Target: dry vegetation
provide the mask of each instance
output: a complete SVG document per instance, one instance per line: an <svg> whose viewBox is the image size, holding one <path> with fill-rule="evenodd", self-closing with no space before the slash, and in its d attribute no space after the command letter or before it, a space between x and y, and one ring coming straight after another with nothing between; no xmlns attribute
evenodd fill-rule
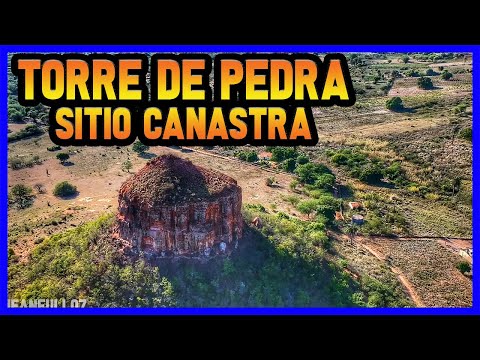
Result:
<svg viewBox="0 0 480 360"><path fill-rule="evenodd" d="M367 224L377 222L389 225L379 230L385 235L472 237L472 206L471 202L472 180L472 146L467 134L472 125L472 109L471 56L410 54L407 64L400 60L403 54L350 54L350 67L358 102L351 108L313 108L320 140L316 147L298 149L313 160L326 164L346 190L343 194L344 207L351 199L366 202L364 213ZM71 147L60 150L70 155L69 164L60 164L47 134L9 143L9 160L30 164L18 170L8 169L9 190L14 184L42 185L44 192L34 191L35 197L32 207L20 210L10 207L9 212L9 245L15 262L27 262L33 249L51 235L80 225L116 208L118 191L122 183L147 163L149 157L172 153L193 161L197 165L223 172L237 180L242 189L244 204L261 204L272 214L285 213L295 219L312 220L299 212L296 205L312 196L303 186L296 188L290 186L296 175L277 171L283 164L261 160L254 165L234 157L239 150L262 152L266 150L250 147L240 148L187 149L152 147L145 157L138 156L131 147ZM396 294L400 304L412 306L396 274L391 271L392 264L409 280L426 306L471 306L471 280L463 276L455 267L462 257L433 241L395 241L379 238L368 242L369 246L390 257L393 264L378 259L361 246L347 244L338 238L340 223L327 256L346 270L352 277L371 278L389 286L389 294ZM352 175L349 167L336 165L325 152L351 149L378 161L383 167L398 162L403 172L401 186L386 182L367 183ZM35 122L46 131L45 113L43 109L22 110L12 101L9 107L10 119L25 119L8 125L12 136L26 127L26 123ZM77 186L78 195L67 199L52 196L53 187L60 181L68 181ZM416 86L417 76L411 76L411 70L423 75L430 68L438 74L430 76L435 87L431 90L421 90ZM392 96L400 96L405 109L398 112L387 110L385 104ZM440 74L444 69L454 74L451 80L443 80ZM124 170L126 161L131 163L132 169ZM354 213L346 211L347 220ZM273 180L274 187L266 185Z"/></svg>
<svg viewBox="0 0 480 360"><path fill-rule="evenodd" d="M369 241L368 244L374 248L377 249L390 258L390 263L395 266L401 269L408 279L412 284L426 306L431 307L467 307L471 306L472 300L472 281L468 278L460 273L456 266L460 259L458 256L448 251L435 240L399 240L395 241L382 239L375 239L375 241Z"/></svg>

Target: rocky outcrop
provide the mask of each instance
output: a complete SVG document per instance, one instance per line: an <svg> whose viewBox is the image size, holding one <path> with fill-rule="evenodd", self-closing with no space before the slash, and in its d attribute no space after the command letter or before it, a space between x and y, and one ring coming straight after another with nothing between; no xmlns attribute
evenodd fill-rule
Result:
<svg viewBox="0 0 480 360"><path fill-rule="evenodd" d="M235 180L223 174L195 166L191 162L172 155L155 158L121 186L119 195L118 234L121 238L128 241L134 249L161 256L209 256L229 253L235 248L242 235L243 220L241 215L242 193Z"/></svg>

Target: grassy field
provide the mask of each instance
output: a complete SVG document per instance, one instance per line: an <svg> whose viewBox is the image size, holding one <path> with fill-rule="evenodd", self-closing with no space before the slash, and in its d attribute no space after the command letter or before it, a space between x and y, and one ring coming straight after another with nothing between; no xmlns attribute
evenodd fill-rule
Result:
<svg viewBox="0 0 480 360"><path fill-rule="evenodd" d="M262 237L265 247L246 246L241 255L247 257L249 250L262 260L253 264L237 257L234 261L235 271L230 269L234 281L230 283L225 278L212 275L212 269L223 271L224 264L215 262L210 269L195 268L202 280L193 294L188 288L194 281L183 268L173 267L164 273L178 293L176 305L295 306L301 304L318 306L415 306L415 301L402 279L406 279L425 306L471 306L471 281L457 270L456 266L462 259L456 250L442 246L435 241L392 242L388 236L427 236L472 238L472 147L471 138L472 116L472 67L470 54L408 54L408 62L403 61L404 54L347 54L357 96L357 104L348 108L313 108L320 141L315 147L298 148L297 153L306 155L310 162L325 164L334 176L336 186L342 189L341 198L332 201L331 189L315 189L313 184L291 185L299 180L299 174L283 170L286 161L258 161L251 163L239 159L239 151L266 152L266 148L243 147L183 148L151 147L144 156L139 156L130 147L70 147L55 150L48 136L47 110L41 107L26 109L17 105L14 78L9 85L9 137L22 132L28 124L35 124L45 133L9 142L9 190L20 183L34 188L31 206L20 209L12 203L9 209L9 263L16 271L9 291L16 292L28 285L27 273L39 258L32 255L41 244L53 242L54 235L74 230L107 213L116 212L119 186L154 156L171 153L192 160L194 164L220 171L235 178L242 188L244 205L263 206L265 218L287 215L292 222L323 223L320 233L329 234L329 243L314 246L322 252L317 261L333 266L332 271L321 270L322 276L331 278L334 289L317 278L314 283L333 293L326 297L306 290L312 283L300 276L301 287L288 287L288 277L281 277L269 294L260 290L273 275L272 269L288 266L301 274L301 266L313 266L311 262L284 262L278 257L274 263L267 263L264 252L272 246L278 251L288 248L292 257L304 257L312 248L302 243L300 234L292 234L291 240L283 232L279 239ZM359 244L346 242L347 224L355 211L348 210L348 201L362 201L365 224L356 230L369 249L389 256L389 260L377 257ZM66 180L77 187L77 195L60 199L52 194L55 184ZM343 208L346 222L333 222L331 212L320 213L318 206L325 208L325 201ZM256 275L247 278L253 287L246 286L251 292L237 293L239 284L246 281L237 269L248 265ZM129 264L155 287L162 279L152 280L150 272L143 269L141 264ZM397 111L387 110L386 101L396 96L402 98L403 108ZM416 85L420 75L431 77L434 87L430 90L421 89ZM230 290L237 294L224 303L216 296L208 298L210 291L230 296ZM62 164L56 157L61 151L69 154L68 162ZM183 274L179 281L173 281L172 268ZM343 162L338 159L346 152L355 155ZM442 78L444 70L454 75L448 81ZM270 277L257 282L263 271ZM189 304L186 300L190 295L197 299ZM246 293L257 296L255 301L246 297ZM112 303L126 305L118 297ZM129 171L124 168L127 161L133 166ZM211 286L211 280L224 284ZM290 289L284 293L279 289L283 286ZM276 186L267 186L270 178ZM431 68L435 75L425 74ZM307 205L315 207L310 213ZM106 304L96 298L97 304Z"/></svg>

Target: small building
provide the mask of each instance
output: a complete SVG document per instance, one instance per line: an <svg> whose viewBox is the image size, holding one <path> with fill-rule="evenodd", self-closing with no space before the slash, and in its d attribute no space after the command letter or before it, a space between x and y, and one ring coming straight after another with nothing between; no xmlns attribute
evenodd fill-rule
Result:
<svg viewBox="0 0 480 360"><path fill-rule="evenodd" d="M351 210L361 209L362 208L362 204L359 202L349 202L348 204Z"/></svg>
<svg viewBox="0 0 480 360"><path fill-rule="evenodd" d="M354 214L353 216L352 214L352 223L358 225L362 225L364 222L364 217L362 215L358 214Z"/></svg>

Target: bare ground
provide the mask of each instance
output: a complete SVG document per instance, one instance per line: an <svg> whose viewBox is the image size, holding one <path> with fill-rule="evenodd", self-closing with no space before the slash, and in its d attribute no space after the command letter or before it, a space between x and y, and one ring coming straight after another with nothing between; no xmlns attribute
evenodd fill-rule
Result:
<svg viewBox="0 0 480 360"><path fill-rule="evenodd" d="M366 238L359 239L363 244L385 257L393 268L399 270L399 276L404 275L407 285L412 287L420 300L426 307L472 307L472 280L461 274L455 265L464 259L451 251L445 251L444 247L435 240L423 239L410 239L394 240L380 237Z"/></svg>
<svg viewBox="0 0 480 360"><path fill-rule="evenodd" d="M42 164L18 170L9 170L9 188L18 183L22 183L32 186L38 183L43 184L46 190L46 194L37 194L33 206L23 210L9 209L9 230L22 229L24 225L30 229L23 235L18 237L13 247L20 260L25 260L38 239L53 233L89 220L106 211L116 211L118 191L122 183L148 161L125 148L107 147L81 147L70 148L72 165L64 166L54 159L55 154L42 149L52 145L47 134L36 140L25 140L18 144L11 145L10 156L29 156L36 153L44 160ZM277 211L282 211L295 216L299 215L282 197L295 194L289 189L289 184L293 179L292 175L265 170L257 166L235 159L223 157L200 150L180 150L163 147L151 147L150 154L157 155L172 153L178 156L191 160L194 164L225 173L237 180L243 190L243 203L258 203ZM62 181L69 181L77 187L78 195L67 199L56 198L52 193L54 185ZM60 215L61 224L47 226L39 225L40 218L44 221ZM122 163L128 159L132 162L133 168L130 174L122 170ZM270 177L274 177L276 181L275 186L266 186L266 179ZM68 214L64 220L63 216L67 210Z"/></svg>

